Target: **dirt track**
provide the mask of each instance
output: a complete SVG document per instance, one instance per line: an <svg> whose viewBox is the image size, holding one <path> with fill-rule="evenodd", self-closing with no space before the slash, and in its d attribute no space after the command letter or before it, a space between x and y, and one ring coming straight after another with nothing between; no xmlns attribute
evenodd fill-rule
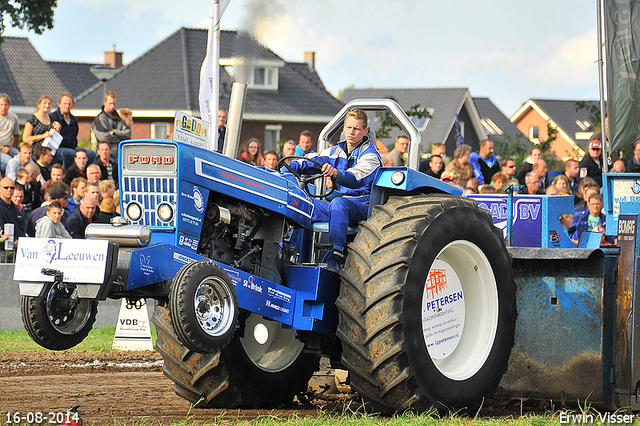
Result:
<svg viewBox="0 0 640 426"><path fill-rule="evenodd" d="M204 409L193 409L189 415L190 406L188 402L174 394L173 383L162 375L162 358L157 352L80 352L25 352L25 353L0 353L0 406L2 410L2 424L7 422L7 413L44 412L46 417L49 412L60 412L76 405L84 405L80 409L85 425L114 423L114 419L121 423L129 424L144 419L148 423L184 420L188 417L197 420L211 420L222 414L224 410ZM244 410L227 412L229 418L253 418L271 411ZM298 415L314 415L316 411L312 405L295 410ZM294 411L282 410L281 415L286 416Z"/></svg>
<svg viewBox="0 0 640 426"><path fill-rule="evenodd" d="M261 415L275 415L284 418L294 414L299 417L316 416L318 406L310 404L298 405L282 410L243 410L191 409L188 402L174 394L173 383L162 375L162 357L155 352L14 352L0 354L0 391L1 423L7 423L7 413L43 412L46 418L49 412L58 413L76 405L84 405L80 409L85 425L124 423L129 425L144 420L145 424L165 423L189 419L201 421L217 419L222 415L231 422L240 419L252 419ZM516 416L528 413L542 414L550 408L543 403L528 401L521 402L498 397L485 402L480 416ZM343 402L325 404L326 409L344 412ZM352 401L355 406L359 405L359 401ZM324 405L327 401L316 401Z"/></svg>

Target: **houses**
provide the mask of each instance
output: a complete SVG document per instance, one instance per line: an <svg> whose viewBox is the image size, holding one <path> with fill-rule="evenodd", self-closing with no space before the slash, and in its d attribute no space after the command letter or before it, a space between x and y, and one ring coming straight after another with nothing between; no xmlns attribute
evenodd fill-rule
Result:
<svg viewBox="0 0 640 426"><path fill-rule="evenodd" d="M468 88L412 88L404 89L396 88L374 89L346 89L341 99L345 102L359 98L373 99L378 98L387 98L394 99L403 109L407 110L417 105L430 113L431 117L418 119L415 115L412 120L420 132L422 139L421 153L428 151L433 144L438 142L445 144L447 156L452 157L456 146L455 137L456 133L455 124L457 118L460 133L463 137L466 144L477 150L481 140L488 138L495 141L501 138L504 132L508 131L511 136L515 136L519 131L489 98L478 98L472 97ZM392 139L382 142L389 146L399 131L391 133ZM375 131L379 126L374 118L372 127Z"/></svg>
<svg viewBox="0 0 640 426"><path fill-rule="evenodd" d="M556 156L564 160L571 158L581 159L585 155L587 142L594 131L594 121L586 108L578 109L578 100L530 99L511 117L511 121L527 136L529 140L535 143L548 138L547 127L549 125L557 130L557 139L550 145ZM587 101L594 105L598 105L598 101Z"/></svg>
<svg viewBox="0 0 640 426"><path fill-rule="evenodd" d="M187 28L183 27L119 70L106 84L107 88L117 94L118 108L125 107L133 111L134 124L132 131L132 138L167 138L173 131L173 120L176 109L195 116L200 116L198 97L201 65L206 52L207 30ZM313 56L309 62L289 62L249 37L253 71L249 73L248 90L244 114L244 121L240 139L241 144L254 136L262 142L264 152L275 148L279 141L293 139L297 141L300 133L308 128L316 137L322 128L342 106L341 102L328 93L314 67ZM239 33L235 31L221 31L220 66L220 107L228 108L235 66L240 61L234 57L234 43ZM92 119L99 113L103 98L103 84L97 84L80 96L74 112L81 123L81 134L86 135Z"/></svg>

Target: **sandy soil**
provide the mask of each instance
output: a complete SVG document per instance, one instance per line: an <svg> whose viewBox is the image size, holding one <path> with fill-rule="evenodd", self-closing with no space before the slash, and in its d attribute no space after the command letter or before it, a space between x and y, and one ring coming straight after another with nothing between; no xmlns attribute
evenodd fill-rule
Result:
<svg viewBox="0 0 640 426"><path fill-rule="evenodd" d="M19 411L22 415L38 412L44 413L44 424L48 423L48 413L58 413L77 405L83 405L80 410L84 425L124 423L129 425L142 421L146 424L165 423L189 419L203 421L224 417L232 423L239 419L250 419L263 415L275 415L284 418L294 414L299 417L316 416L318 404L322 404L330 411L343 412L345 403L359 404L358 400L344 395L337 401L333 401L334 396L324 400L316 400L281 410L241 410L191 409L188 402L174 394L173 383L162 375L162 358L157 352L14 352L0 354L0 406L2 410L2 423L7 423L7 413L13 414ZM520 402L498 397L484 404L480 416L517 416L522 413L542 413L550 408L531 401Z"/></svg>

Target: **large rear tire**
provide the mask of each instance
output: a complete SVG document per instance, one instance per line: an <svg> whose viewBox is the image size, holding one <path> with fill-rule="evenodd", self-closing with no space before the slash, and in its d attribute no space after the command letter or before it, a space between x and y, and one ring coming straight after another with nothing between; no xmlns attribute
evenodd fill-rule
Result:
<svg viewBox="0 0 640 426"><path fill-rule="evenodd" d="M423 411L433 406L443 410L473 409L494 392L507 366L514 339L516 312L515 284L510 259L499 230L493 226L490 215L478 208L472 200L444 195L434 196L417 195L405 197L391 197L387 204L375 207L370 218L360 225L360 232L350 246L347 261L341 274L342 284L337 304L340 320L337 333L343 344L343 362L350 372L352 386L379 411L390 413L412 409Z"/></svg>
<svg viewBox="0 0 640 426"><path fill-rule="evenodd" d="M96 318L97 310L97 301L86 299L79 299L75 303L74 288L68 288L58 283L48 283L45 289L45 295L41 297L21 296L21 313L24 326L31 338L42 347L52 350L65 350L74 347L83 341L91 330Z"/></svg>
<svg viewBox="0 0 640 426"><path fill-rule="evenodd" d="M292 403L294 396L306 390L310 379L318 367L319 358L303 352L304 344L298 340L294 330L282 328L280 323L268 320L259 315L251 314L244 320L244 336L236 334L225 348L211 353L198 353L184 346L174 331L168 309L164 307L157 307L152 319L157 331L156 350L162 354L164 361L164 374L174 382L175 393L200 407L221 408L275 408Z"/></svg>

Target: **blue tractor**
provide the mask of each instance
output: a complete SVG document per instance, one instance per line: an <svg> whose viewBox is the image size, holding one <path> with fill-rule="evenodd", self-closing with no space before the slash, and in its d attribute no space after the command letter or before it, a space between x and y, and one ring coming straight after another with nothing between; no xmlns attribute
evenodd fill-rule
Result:
<svg viewBox="0 0 640 426"><path fill-rule="evenodd" d="M508 367L516 325L516 287L511 259L502 231L494 225L491 214L472 199L460 197L462 190L416 171L419 157L420 134L397 104L388 100L351 101L326 127L319 140L320 150L340 128L348 110L356 105L366 110L388 109L410 137L409 167L380 167L373 184L369 217L351 232L346 264L338 275L321 262L326 249L327 223L312 223L313 197L318 195L309 177L269 171L186 143L154 140L123 141L119 150L121 204L125 223L89 226L86 241L20 241L15 279L20 281L23 321L31 337L43 347L56 350L71 348L84 339L94 323L98 302L107 298L156 299L158 306L152 318L158 333L156 348L164 358L164 374L174 382L176 394L201 407L276 407L291 402L296 394L305 391L322 355L329 358L333 366L349 370L351 384L377 411L390 412L435 407L454 410L476 407L495 391ZM316 180L318 192L324 184Z"/></svg>

